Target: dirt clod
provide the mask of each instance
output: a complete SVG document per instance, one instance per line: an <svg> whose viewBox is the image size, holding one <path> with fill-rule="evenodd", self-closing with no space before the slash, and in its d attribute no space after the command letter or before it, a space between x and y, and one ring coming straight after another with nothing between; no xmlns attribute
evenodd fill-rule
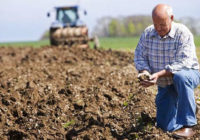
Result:
<svg viewBox="0 0 200 140"><path fill-rule="evenodd" d="M141 75L140 77L137 78L141 81L150 81L150 75L149 75L143 74L145 75Z"/></svg>

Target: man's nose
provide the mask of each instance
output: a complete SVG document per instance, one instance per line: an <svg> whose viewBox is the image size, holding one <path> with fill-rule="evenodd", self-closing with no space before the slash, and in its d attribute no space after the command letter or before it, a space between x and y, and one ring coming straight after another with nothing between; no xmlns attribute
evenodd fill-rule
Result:
<svg viewBox="0 0 200 140"><path fill-rule="evenodd" d="M159 31L162 29L160 28L162 27L158 26L155 28Z"/></svg>

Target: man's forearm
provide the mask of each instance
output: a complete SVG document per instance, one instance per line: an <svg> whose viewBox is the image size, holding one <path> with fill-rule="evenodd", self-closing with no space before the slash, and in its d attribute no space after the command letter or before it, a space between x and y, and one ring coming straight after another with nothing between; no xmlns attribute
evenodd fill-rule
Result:
<svg viewBox="0 0 200 140"><path fill-rule="evenodd" d="M157 72L158 77L166 77L174 75L171 73L173 72L168 71L164 69L165 70L160 70L162 71Z"/></svg>

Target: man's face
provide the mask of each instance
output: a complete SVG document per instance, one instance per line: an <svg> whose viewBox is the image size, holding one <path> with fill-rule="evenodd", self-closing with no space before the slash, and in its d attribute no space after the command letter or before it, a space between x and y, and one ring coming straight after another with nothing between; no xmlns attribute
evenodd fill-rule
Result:
<svg viewBox="0 0 200 140"><path fill-rule="evenodd" d="M160 36L163 37L168 33L169 33L170 29L171 29L171 25L173 18L174 17L169 18L171 17L167 16L161 18L154 16L153 17L153 22L155 29Z"/></svg>

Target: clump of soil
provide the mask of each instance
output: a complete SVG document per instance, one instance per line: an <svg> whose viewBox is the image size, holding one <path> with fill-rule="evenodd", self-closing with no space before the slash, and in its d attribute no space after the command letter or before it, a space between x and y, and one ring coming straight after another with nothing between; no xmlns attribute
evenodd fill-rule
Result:
<svg viewBox="0 0 200 140"><path fill-rule="evenodd" d="M65 48L43 47L38 49L28 48L0 48L0 139L86 139L168 139L172 138L170 133L166 133L155 127L155 113L156 113L154 101L156 92L154 88L146 89L140 87L137 78L137 74L133 64L133 54L128 52L124 52L108 50L95 49ZM198 138L200 134L199 124L196 128L197 133L195 137Z"/></svg>
<svg viewBox="0 0 200 140"><path fill-rule="evenodd" d="M139 81L150 81L151 79L150 80L150 75L144 74L138 77Z"/></svg>

